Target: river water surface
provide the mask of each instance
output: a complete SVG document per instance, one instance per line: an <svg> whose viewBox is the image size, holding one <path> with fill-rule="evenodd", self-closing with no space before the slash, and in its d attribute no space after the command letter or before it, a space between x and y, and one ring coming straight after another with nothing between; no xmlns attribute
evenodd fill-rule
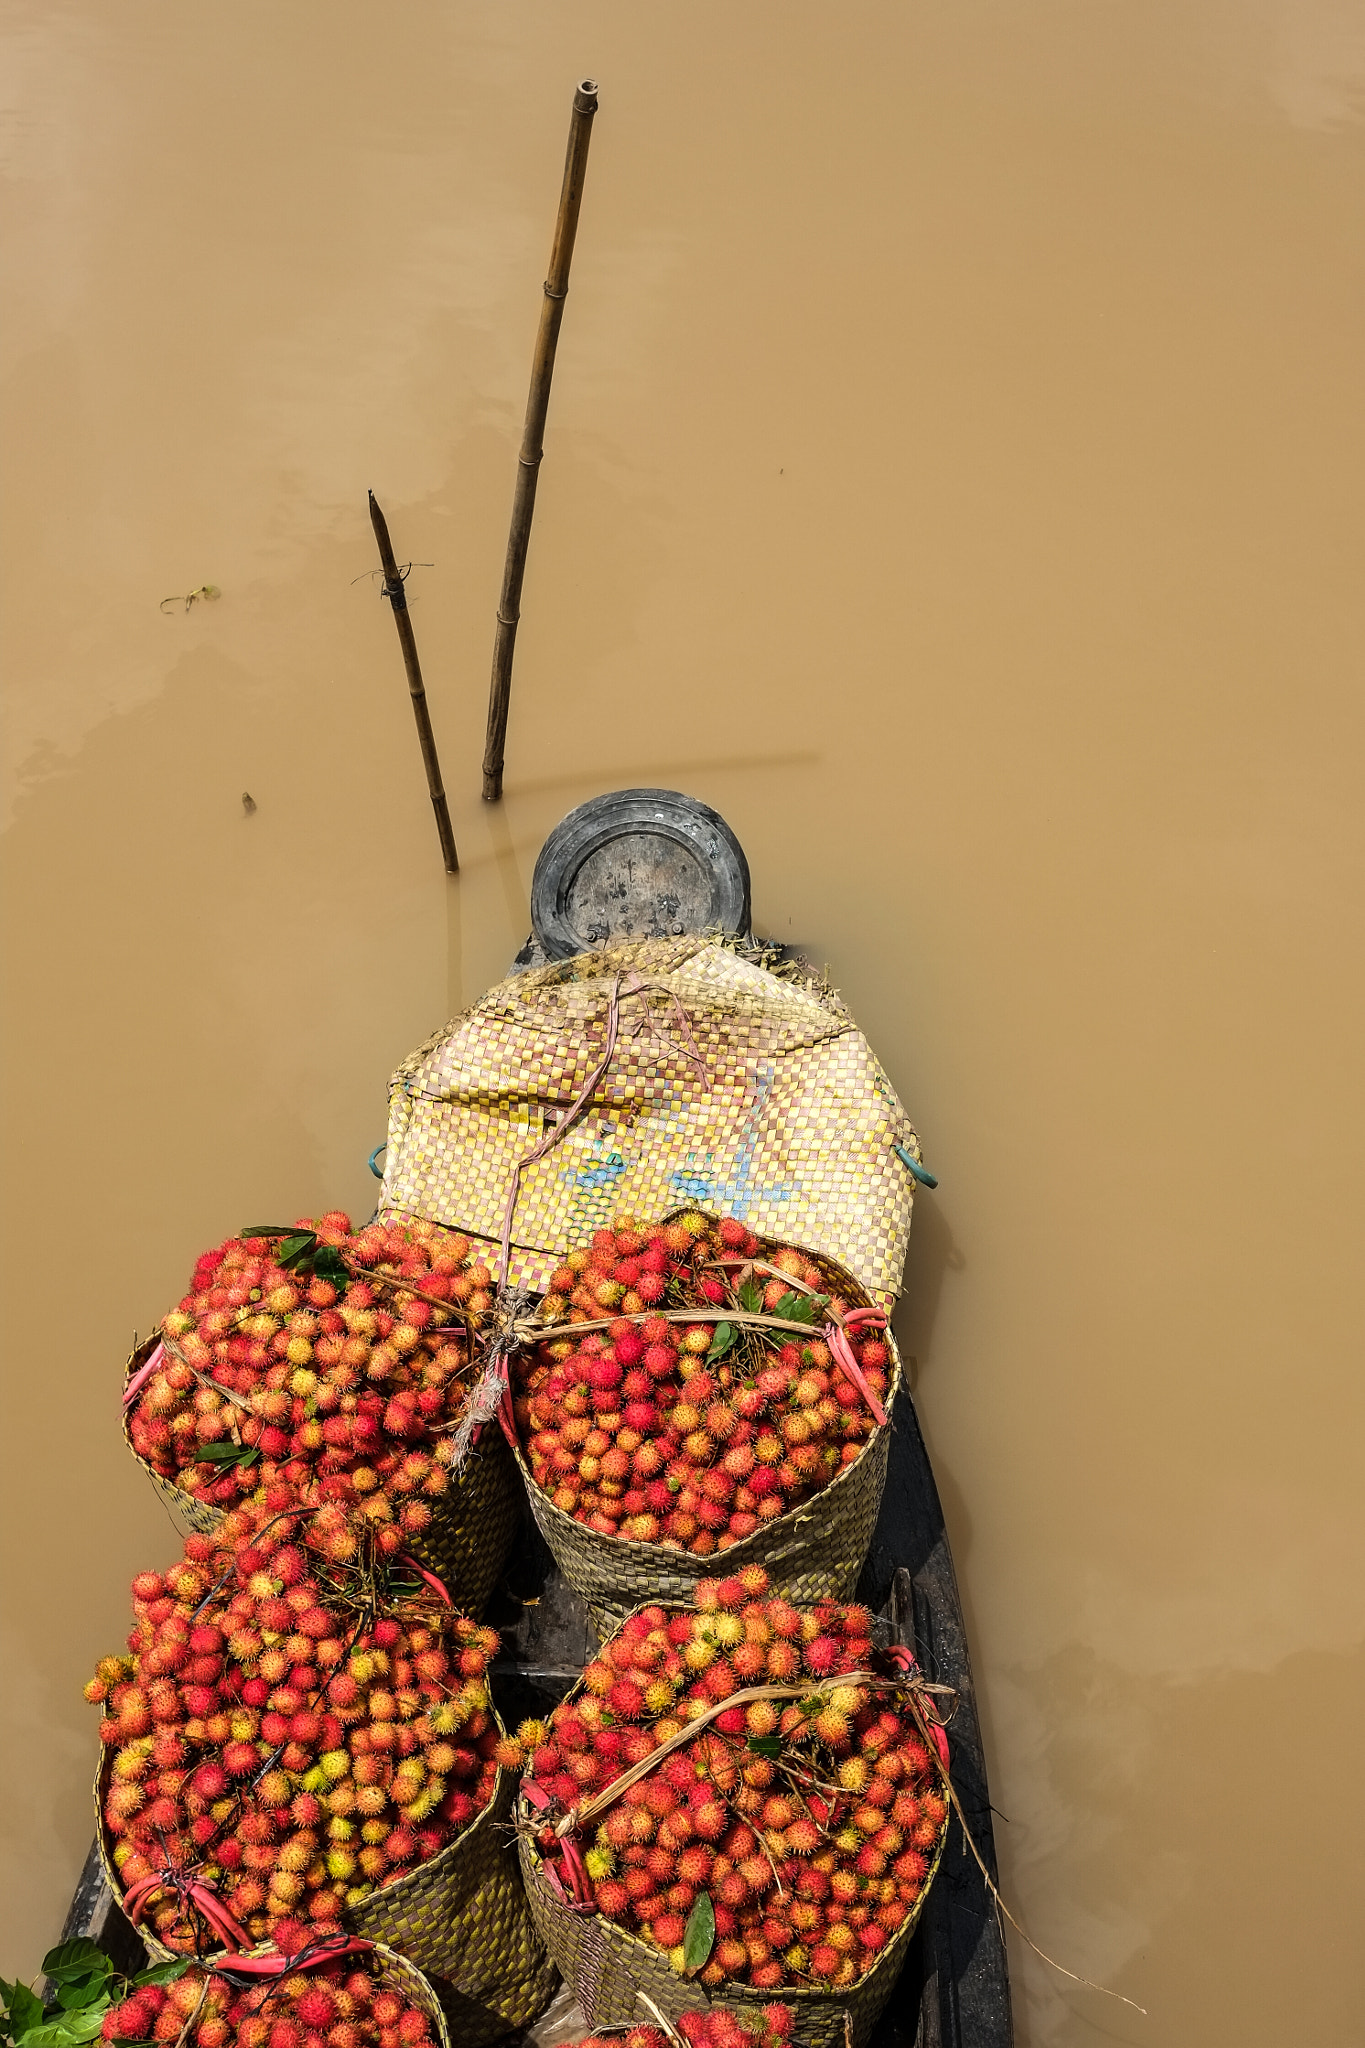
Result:
<svg viewBox="0 0 1365 2048"><path fill-rule="evenodd" d="M130 1574L172 1556L173 1532L120 1441L116 1389L129 1342L179 1295L195 1251L258 1213L368 1208L390 1069L501 972L524 936L535 852L564 811L603 788L662 782L714 803L748 849L758 926L827 962L916 1119L942 1188L918 1204L900 1323L943 1496L973 1639L1007 1898L1043 1948L1149 2009L1145 2019L1013 1952L1019 2038L1030 2045L1358 2043L1361 1801L1361 764L1365 23L1347 0L961 0L961 4L522 5L10 0L3 15L9 270L4 328L6 783L6 1551L0 1972L29 1974L56 1933L90 1835L95 1718L78 1689L125 1631ZM574 80L602 89L547 438L516 670L504 804L478 800L487 669L521 413ZM368 485L386 508L409 586L464 869L444 879L364 504Z"/></svg>

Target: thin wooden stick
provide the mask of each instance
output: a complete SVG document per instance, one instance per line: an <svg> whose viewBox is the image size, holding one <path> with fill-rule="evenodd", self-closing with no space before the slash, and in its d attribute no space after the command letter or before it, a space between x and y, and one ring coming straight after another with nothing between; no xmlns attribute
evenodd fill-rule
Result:
<svg viewBox="0 0 1365 2048"><path fill-rule="evenodd" d="M457 852L408 608L403 581L396 562L385 518L371 490L369 508L385 578L383 593L391 603L406 670L412 705L446 872L453 875L459 872Z"/></svg>
<svg viewBox="0 0 1365 2048"><path fill-rule="evenodd" d="M483 774L482 799L494 803L501 798L512 667L529 533L533 515L549 395L582 194L592 123L598 104L596 81L584 79L575 92L561 195L534 356L496 629Z"/></svg>

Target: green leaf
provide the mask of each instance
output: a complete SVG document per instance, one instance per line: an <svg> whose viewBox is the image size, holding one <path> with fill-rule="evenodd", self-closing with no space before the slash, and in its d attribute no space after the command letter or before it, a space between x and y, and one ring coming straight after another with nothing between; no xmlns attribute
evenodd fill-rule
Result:
<svg viewBox="0 0 1365 2048"><path fill-rule="evenodd" d="M343 1289L350 1284L352 1276L340 1252L334 1246L322 1246L311 1260L313 1274Z"/></svg>
<svg viewBox="0 0 1365 2048"><path fill-rule="evenodd" d="M60 2020L36 2024L16 2037L16 2048L51 2048L70 2048L70 2038L65 2023Z"/></svg>
<svg viewBox="0 0 1365 2048"><path fill-rule="evenodd" d="M289 1236L280 1243L275 1254L277 1264L287 1270L296 1266L311 1254L318 1244L316 1233L308 1232Z"/></svg>
<svg viewBox="0 0 1365 2048"><path fill-rule="evenodd" d="M750 1736L747 1746L751 1753L771 1759L777 1759L782 1753L782 1744L780 1738L775 1735L766 1736Z"/></svg>
<svg viewBox="0 0 1365 2048"><path fill-rule="evenodd" d="M106 1975L113 1969L109 1959L89 1937L77 1937L63 1943L49 1951L42 1961L42 1972L54 1983L87 1975L94 1970Z"/></svg>
<svg viewBox="0 0 1365 2048"><path fill-rule="evenodd" d="M703 1890L697 1897L687 1920L683 1944L684 1974L694 1975L706 1965L714 1944L716 1931L714 1910L709 1894Z"/></svg>
<svg viewBox="0 0 1365 2048"><path fill-rule="evenodd" d="M743 1308L751 1314L761 1313L763 1304L763 1290L753 1283L747 1283L738 1289L739 1299Z"/></svg>
<svg viewBox="0 0 1365 2048"><path fill-rule="evenodd" d="M711 1345L707 1356L709 1361L720 1360L735 1342L736 1332L733 1326L724 1321L716 1325Z"/></svg>
<svg viewBox="0 0 1365 2048"><path fill-rule="evenodd" d="M296 1234L294 1226L246 1226L239 1233L242 1238L282 1238Z"/></svg>
<svg viewBox="0 0 1365 2048"><path fill-rule="evenodd" d="M68 2038L80 2042L90 2041L100 2034L105 2012L108 2008L107 1998L73 2015L64 2023Z"/></svg>
<svg viewBox="0 0 1365 2048"><path fill-rule="evenodd" d="M28 1985L18 1981L11 1985L0 1979L0 1991L7 2009L12 2033L16 2037L43 2021L43 2005Z"/></svg>
<svg viewBox="0 0 1365 2048"><path fill-rule="evenodd" d="M822 1305L826 1297L818 1298L789 1291L778 1303L773 1311L774 1315L784 1320L813 1325L816 1318L817 1305Z"/></svg>
<svg viewBox="0 0 1365 2048"><path fill-rule="evenodd" d="M111 1966L102 1973L93 1973L77 1980L64 1979L57 1987L58 2002L64 2011L73 2012L88 2006L94 2001L106 1999Z"/></svg>
<svg viewBox="0 0 1365 2048"><path fill-rule="evenodd" d="M16 2039L16 2048L79 2048L79 2044L91 2041L101 2033L106 2001L100 2001L99 2005L31 2027Z"/></svg>
<svg viewBox="0 0 1365 2048"><path fill-rule="evenodd" d="M259 1448L220 1439L200 1445L198 1451L199 1462L207 1462L225 1467L233 1465L251 1465L259 1455Z"/></svg>
<svg viewBox="0 0 1365 2048"><path fill-rule="evenodd" d="M193 1958L182 1958L157 1965L137 1975L132 1981L134 1988L154 1985L163 1986L176 1981L196 1965Z"/></svg>

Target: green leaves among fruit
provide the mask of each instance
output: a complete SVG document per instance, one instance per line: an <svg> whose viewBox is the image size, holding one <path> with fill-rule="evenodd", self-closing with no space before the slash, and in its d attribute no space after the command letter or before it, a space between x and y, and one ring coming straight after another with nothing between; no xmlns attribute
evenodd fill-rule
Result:
<svg viewBox="0 0 1365 2048"><path fill-rule="evenodd" d="M716 1922L712 1900L705 1890L698 1894L687 1919L683 1942L683 1959L685 1975L694 1975L704 1967L709 1959L715 1942Z"/></svg>
<svg viewBox="0 0 1365 2048"><path fill-rule="evenodd" d="M710 1349L707 1355L709 1362L717 1362L729 1352L735 1343L737 1333L734 1326L726 1322L721 1322L716 1325Z"/></svg>
<svg viewBox="0 0 1365 2048"><path fill-rule="evenodd" d="M225 1440L218 1440L199 1446L200 1460L214 1465L223 1470L236 1466L248 1469L257 1462L260 1456L259 1447Z"/></svg>
<svg viewBox="0 0 1365 2048"><path fill-rule="evenodd" d="M778 1300L771 1313L782 1321L804 1323L814 1326L818 1311L827 1305L829 1297L789 1291Z"/></svg>
<svg viewBox="0 0 1365 2048"><path fill-rule="evenodd" d="M55 1995L55 2004L47 2009L29 1985L0 1979L0 1999L5 2011L0 2023L0 2041L7 2048L80 2048L100 2037L108 2013L140 1988L171 1984L192 1967L189 1959L162 1964L131 1978L116 1970L111 1959L88 1937L78 1937L60 1944L43 1958L42 1971Z"/></svg>
<svg viewBox="0 0 1365 2048"><path fill-rule="evenodd" d="M283 1269L303 1276L323 1279L340 1288L344 1288L352 1275L341 1252L334 1245L321 1243L317 1232L282 1226L247 1226L241 1233L243 1238L277 1239L274 1262Z"/></svg>

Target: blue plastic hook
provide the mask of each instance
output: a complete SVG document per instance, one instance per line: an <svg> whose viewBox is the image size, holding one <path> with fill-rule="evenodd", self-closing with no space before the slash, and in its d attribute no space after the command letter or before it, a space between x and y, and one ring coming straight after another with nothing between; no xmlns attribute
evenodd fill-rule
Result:
<svg viewBox="0 0 1365 2048"><path fill-rule="evenodd" d="M380 1154L387 1150L387 1140L375 1147L369 1156L368 1161L369 1170L377 1178L383 1179L383 1170L377 1164Z"/></svg>
<svg viewBox="0 0 1365 2048"><path fill-rule="evenodd" d="M893 1149L914 1180L928 1189L935 1189L938 1185L938 1179L925 1168L910 1152L906 1147L896 1143Z"/></svg>

